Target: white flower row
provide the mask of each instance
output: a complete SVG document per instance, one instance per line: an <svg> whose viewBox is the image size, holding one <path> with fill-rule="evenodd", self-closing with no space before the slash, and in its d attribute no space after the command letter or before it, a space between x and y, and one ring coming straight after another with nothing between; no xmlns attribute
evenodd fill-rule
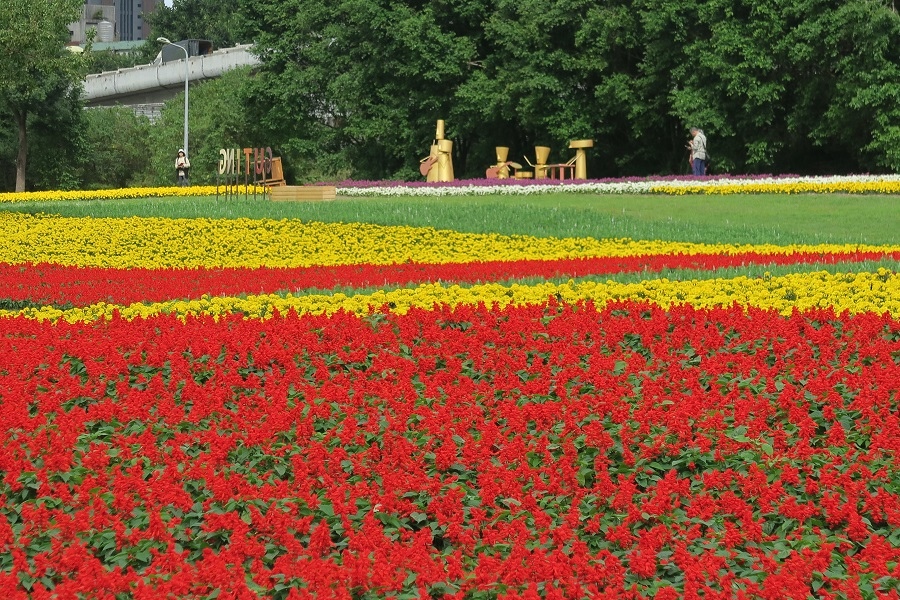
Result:
<svg viewBox="0 0 900 600"><path fill-rule="evenodd" d="M530 195L557 192L605 194L639 194L651 192L653 188L660 186L694 188L707 188L727 185L732 186L770 184L818 183L825 184L863 182L900 181L900 175L859 175L803 177L742 177L711 179L678 179L611 182L597 182L593 181L525 184L511 183L500 185L476 185L468 184L437 186L428 185L414 186L337 187L337 194L344 196L377 196L381 197L402 196L429 196Z"/></svg>
<svg viewBox="0 0 900 600"><path fill-rule="evenodd" d="M668 187L699 187L706 188L727 185L731 186L777 184L796 184L800 183L821 184L860 183L875 182L900 181L900 175L894 174L887 175L857 175L835 176L809 176L775 177L741 178L741 177L717 179L688 179L652 182L651 186L664 185Z"/></svg>
<svg viewBox="0 0 900 600"><path fill-rule="evenodd" d="M491 195L530 195L557 192L598 193L607 194L648 193L654 182L640 182L612 183L569 183L518 185L514 184L493 186L487 185L431 186L413 187L401 186L356 188L350 187L338 187L336 191L338 195L347 196L468 196Z"/></svg>

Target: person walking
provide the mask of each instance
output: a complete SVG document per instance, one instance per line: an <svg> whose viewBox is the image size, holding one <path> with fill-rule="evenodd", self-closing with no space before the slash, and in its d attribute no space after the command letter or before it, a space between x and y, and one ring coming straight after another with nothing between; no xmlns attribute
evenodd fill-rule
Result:
<svg viewBox="0 0 900 600"><path fill-rule="evenodd" d="M693 175L698 176L706 176L708 157L706 136L702 130L696 127L692 127L690 131L691 132L692 140L690 145L691 149L691 163Z"/></svg>
<svg viewBox="0 0 900 600"><path fill-rule="evenodd" d="M177 157L175 161L175 165L177 176L177 182L179 187L185 187L189 185L188 179L188 175L190 167L190 162L185 153L184 149L179 149Z"/></svg>

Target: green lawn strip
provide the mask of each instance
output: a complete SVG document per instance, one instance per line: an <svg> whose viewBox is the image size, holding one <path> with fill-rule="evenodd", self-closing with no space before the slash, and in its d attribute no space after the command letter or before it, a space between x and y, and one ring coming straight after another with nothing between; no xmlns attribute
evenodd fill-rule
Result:
<svg viewBox="0 0 900 600"><path fill-rule="evenodd" d="M29 308L39 308L45 306L50 306L62 310L68 310L75 306L71 303L66 303L62 304L56 303L47 304L26 300L14 300L6 298L0 298L0 310L17 311Z"/></svg>
<svg viewBox="0 0 900 600"><path fill-rule="evenodd" d="M342 198L329 202L270 202L259 197L228 200L212 197L156 198L96 201L0 204L0 210L73 216L116 217L137 216L175 218L297 218L308 221L337 222L362 222L386 225L427 226L464 232L514 234L560 237L628 238L644 240L671 240L706 243L790 244L808 243L900 244L900 199L894 196L809 194L803 195L744 195L722 196L607 195L562 193L527 196L482 196L460 197Z"/></svg>

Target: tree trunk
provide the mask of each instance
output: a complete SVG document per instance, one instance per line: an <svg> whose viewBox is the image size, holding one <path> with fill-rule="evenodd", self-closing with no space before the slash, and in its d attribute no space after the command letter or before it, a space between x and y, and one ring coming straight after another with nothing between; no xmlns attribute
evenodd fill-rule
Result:
<svg viewBox="0 0 900 600"><path fill-rule="evenodd" d="M27 111L23 109L15 112L15 115L18 127L18 139L19 143L16 164L16 177L15 192L25 192L25 178L27 158Z"/></svg>

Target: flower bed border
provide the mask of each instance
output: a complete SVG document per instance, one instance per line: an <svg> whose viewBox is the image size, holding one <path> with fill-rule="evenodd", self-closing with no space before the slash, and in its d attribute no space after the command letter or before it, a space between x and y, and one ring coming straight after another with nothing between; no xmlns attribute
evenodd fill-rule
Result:
<svg viewBox="0 0 900 600"><path fill-rule="evenodd" d="M771 194L823 193L876 194L900 194L900 174L878 175L863 175L803 177L795 175L759 175L698 177L690 176L667 176L640 178L599 179L562 182L548 179L528 180L499 180L475 179L446 182L354 181L344 181L336 184L337 196L352 197L426 196L430 197L504 195L529 195L551 193L626 194L662 194L666 195L766 193ZM76 191L45 191L0 193L0 203L64 201L82 201L181 196L186 197L216 195L216 186L194 186L190 187L127 188L108 190ZM263 193L263 189L257 188L255 193Z"/></svg>

